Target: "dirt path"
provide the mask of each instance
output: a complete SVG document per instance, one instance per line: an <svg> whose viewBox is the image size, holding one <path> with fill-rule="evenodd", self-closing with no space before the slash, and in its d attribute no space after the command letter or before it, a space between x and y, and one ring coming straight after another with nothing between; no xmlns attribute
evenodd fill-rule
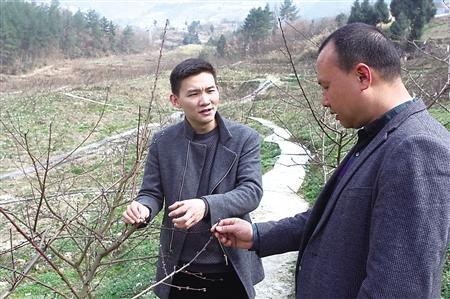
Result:
<svg viewBox="0 0 450 299"><path fill-rule="evenodd" d="M251 118L274 130L275 133L265 138L265 141L277 143L280 146L281 154L273 169L263 176L263 184L264 194L260 206L252 214L252 219L256 222L275 220L294 215L307 210L308 204L294 192L301 186L305 173L303 166L308 160L308 155L302 147L286 140L291 136L286 130L278 127L271 122L263 119L255 118ZM272 299L287 298L294 293L294 270L297 252L292 252L263 258L263 262L265 273L265 279L255 287L257 299Z"/></svg>

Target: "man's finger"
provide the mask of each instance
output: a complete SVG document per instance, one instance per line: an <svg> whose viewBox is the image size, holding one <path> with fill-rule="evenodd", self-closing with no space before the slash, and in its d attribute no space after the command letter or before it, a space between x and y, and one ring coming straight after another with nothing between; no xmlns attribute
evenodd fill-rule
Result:
<svg viewBox="0 0 450 299"><path fill-rule="evenodd" d="M222 226L226 226L235 224L235 223L241 219L238 218L228 218L220 220L219 224L217 225Z"/></svg>
<svg viewBox="0 0 450 299"><path fill-rule="evenodd" d="M130 223L132 224L136 222L138 218L134 212L131 206L130 208L125 211L124 216L128 217L129 220L133 222Z"/></svg>
<svg viewBox="0 0 450 299"><path fill-rule="evenodd" d="M186 224L187 228L189 228L196 224L197 223L197 219L196 221L195 217L191 217L186 221L185 226Z"/></svg>
<svg viewBox="0 0 450 299"><path fill-rule="evenodd" d="M227 237L222 235L222 236L219 237L219 239L220 243L221 243L226 246L229 247L233 246L232 245L232 243L231 239L227 238Z"/></svg>
<svg viewBox="0 0 450 299"><path fill-rule="evenodd" d="M131 215L139 216L137 215L141 215L140 214L139 204L131 204L129 209L127 210L133 214Z"/></svg>
<svg viewBox="0 0 450 299"><path fill-rule="evenodd" d="M127 215L126 211L123 215L124 222L130 224L134 224L135 221Z"/></svg>
<svg viewBox="0 0 450 299"><path fill-rule="evenodd" d="M185 214L187 210L187 207L183 206L181 206L176 209L171 211L168 215L170 217L176 217L180 215Z"/></svg>
<svg viewBox="0 0 450 299"><path fill-rule="evenodd" d="M169 211L170 209L171 211L176 209L182 206L183 206L183 202L178 201L174 203L168 207Z"/></svg>
<svg viewBox="0 0 450 299"><path fill-rule="evenodd" d="M221 234L230 233L231 231L231 234L234 230L235 229L234 226L230 225L227 225L223 226L219 224L216 228L216 231L220 233Z"/></svg>
<svg viewBox="0 0 450 299"><path fill-rule="evenodd" d="M175 223L185 222L189 220L192 216L192 213L188 211L185 214L180 217L176 218L173 218L172 222Z"/></svg>

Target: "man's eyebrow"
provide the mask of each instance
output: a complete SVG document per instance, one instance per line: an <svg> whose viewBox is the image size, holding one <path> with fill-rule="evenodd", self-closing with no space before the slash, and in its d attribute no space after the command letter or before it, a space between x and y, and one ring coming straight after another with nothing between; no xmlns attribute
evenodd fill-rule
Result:
<svg viewBox="0 0 450 299"><path fill-rule="evenodd" d="M201 88L191 87L193 88L188 88L187 92L196 92L201 90Z"/></svg>
<svg viewBox="0 0 450 299"><path fill-rule="evenodd" d="M187 92L192 92L201 91L202 89L203 88L193 87L192 88L188 88ZM204 90L208 90L213 88L216 89L216 85L212 85L204 88L206 89Z"/></svg>

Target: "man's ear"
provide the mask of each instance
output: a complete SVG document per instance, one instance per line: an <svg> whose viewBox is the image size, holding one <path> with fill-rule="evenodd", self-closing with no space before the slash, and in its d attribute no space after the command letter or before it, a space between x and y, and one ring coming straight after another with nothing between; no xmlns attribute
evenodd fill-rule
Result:
<svg viewBox="0 0 450 299"><path fill-rule="evenodd" d="M172 94L170 96L170 101L172 105L176 108L182 108L178 98L176 95Z"/></svg>
<svg viewBox="0 0 450 299"><path fill-rule="evenodd" d="M358 81L359 81L361 89L361 91L367 89L372 83L372 72L371 68L367 65L363 63L358 63L355 68L356 73Z"/></svg>

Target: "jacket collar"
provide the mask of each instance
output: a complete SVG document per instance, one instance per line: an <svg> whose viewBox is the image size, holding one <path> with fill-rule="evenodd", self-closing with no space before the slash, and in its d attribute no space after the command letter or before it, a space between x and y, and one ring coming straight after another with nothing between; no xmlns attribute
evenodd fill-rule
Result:
<svg viewBox="0 0 450 299"><path fill-rule="evenodd" d="M232 138L232 135L228 128L228 121L222 118L218 111L215 116L215 117L219 131L219 140L221 143L225 143L228 139ZM194 138L195 132L191 125L189 123L186 118L185 118L183 122L184 128L184 133L186 137L187 138L192 141Z"/></svg>
<svg viewBox="0 0 450 299"><path fill-rule="evenodd" d="M387 129L385 130L385 134L386 136L396 129L407 119L412 115L422 111L426 110L426 107L423 101L417 98L413 99L413 103L409 105L402 111L391 121L386 125Z"/></svg>

